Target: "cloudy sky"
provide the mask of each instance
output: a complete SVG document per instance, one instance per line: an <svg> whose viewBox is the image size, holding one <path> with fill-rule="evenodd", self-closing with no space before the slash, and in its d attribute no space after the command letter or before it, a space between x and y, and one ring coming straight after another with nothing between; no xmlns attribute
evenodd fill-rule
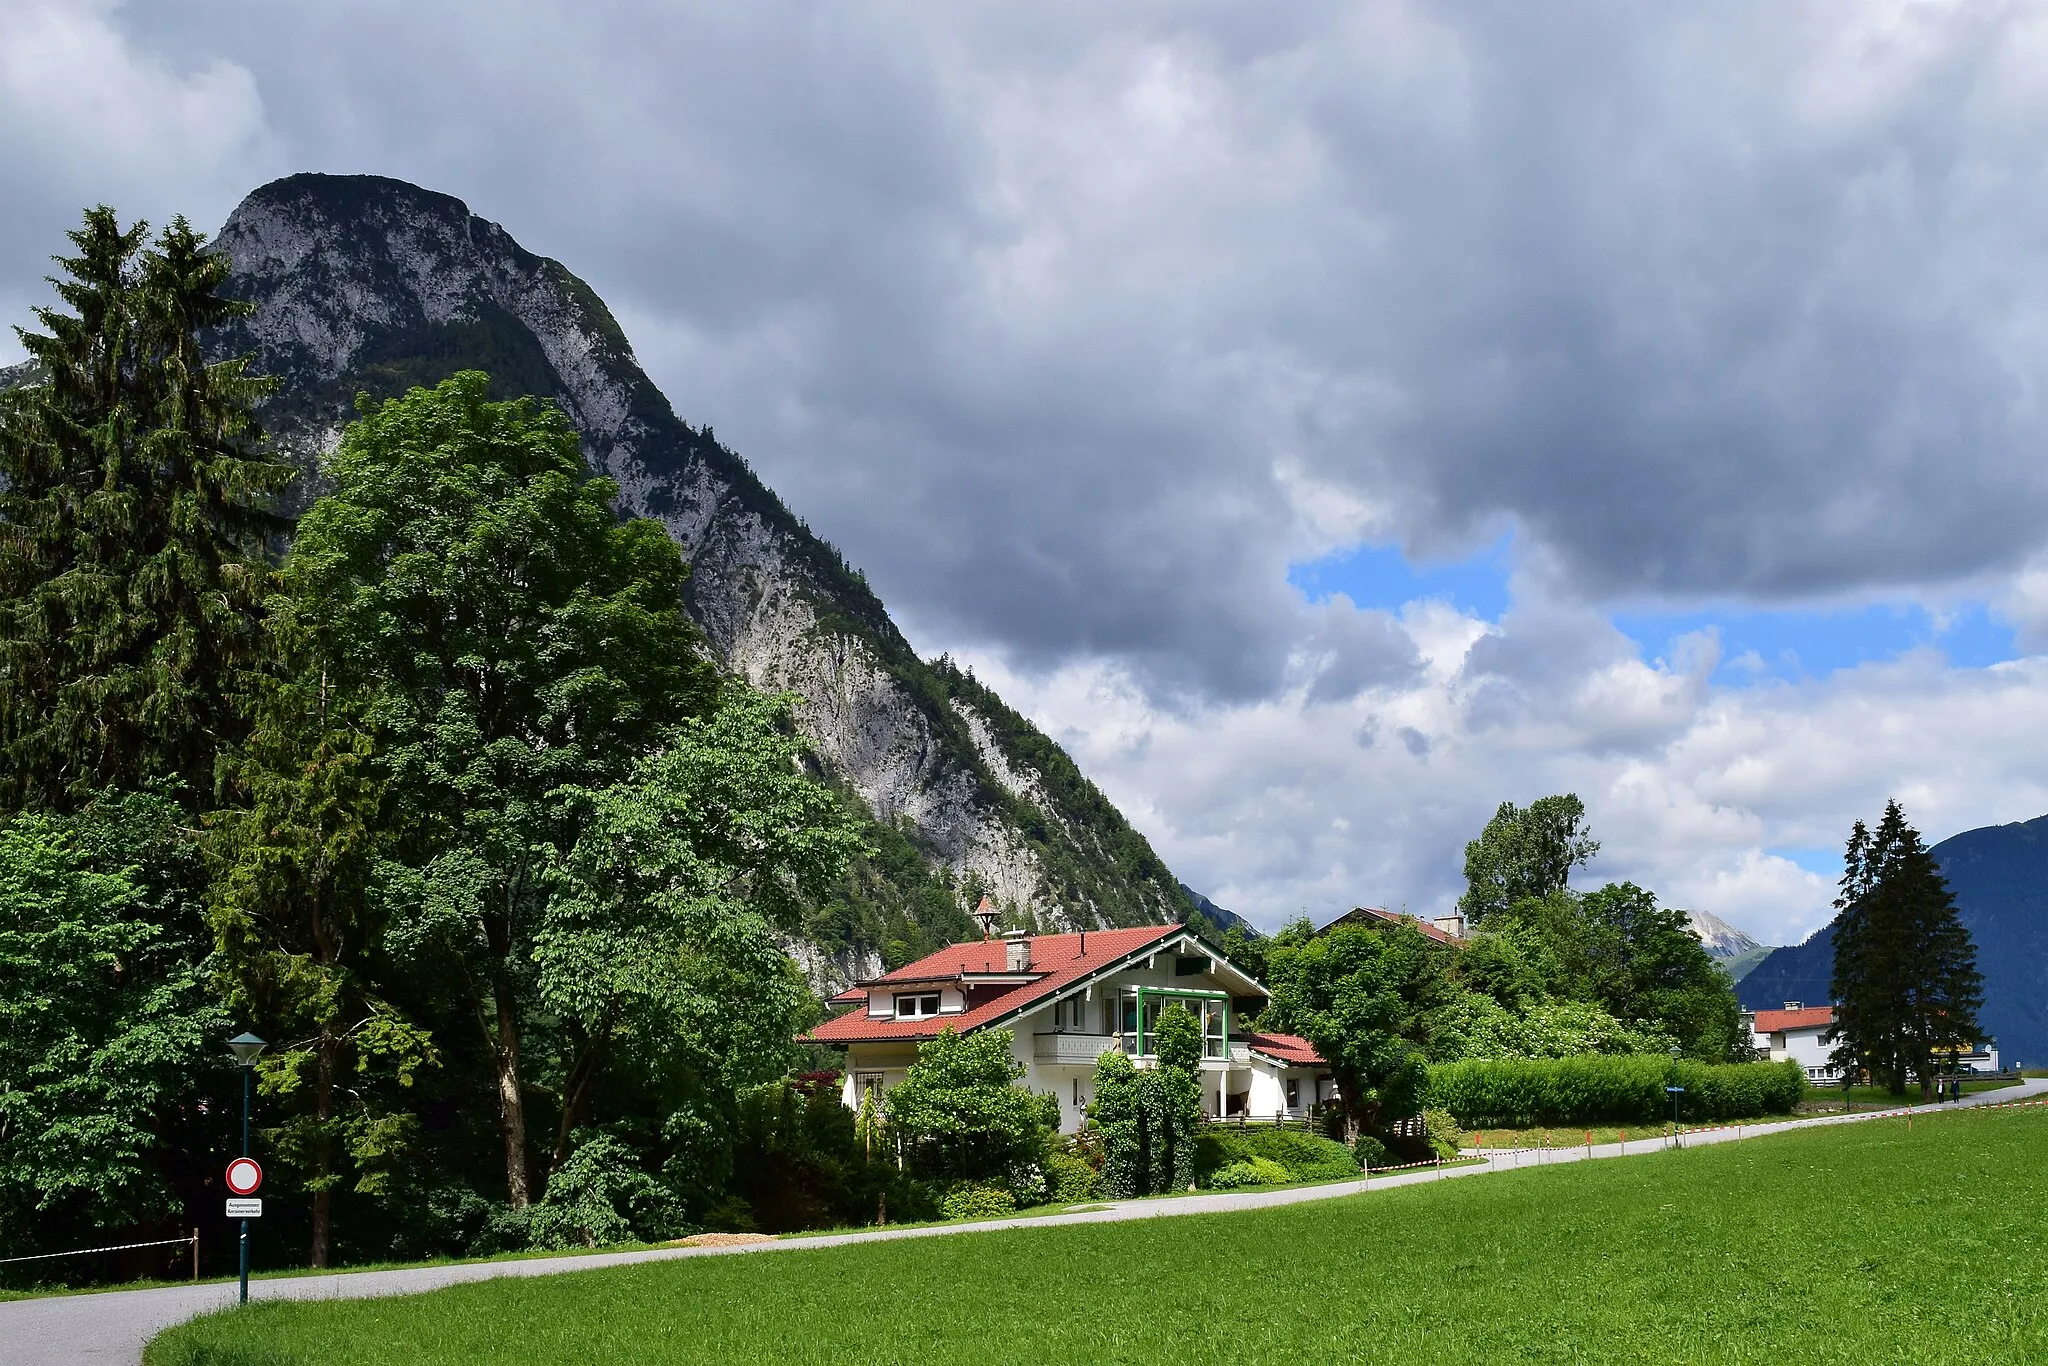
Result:
<svg viewBox="0 0 2048 1366"><path fill-rule="evenodd" d="M1456 895L1461 847L1499 801L1578 791L1605 846L1592 875L1633 879L1779 943L1822 924L1848 825L1896 794L1929 837L2048 813L2048 177L2048 8L2029 4L1520 4L604 3L0 0L0 317L25 322L48 257L86 202L215 227L248 188L295 170L387 173L452 193L598 288L683 416L710 425L875 582L920 650L961 657L1072 750L1186 880L1264 923L1366 901L1436 910Z"/></svg>

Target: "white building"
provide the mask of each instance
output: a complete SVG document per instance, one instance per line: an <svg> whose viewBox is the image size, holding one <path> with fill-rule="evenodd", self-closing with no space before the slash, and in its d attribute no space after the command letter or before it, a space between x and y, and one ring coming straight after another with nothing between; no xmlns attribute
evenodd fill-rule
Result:
<svg viewBox="0 0 2048 1366"><path fill-rule="evenodd" d="M1775 1062L1790 1058L1804 1066L1809 1080L1817 1084L1839 1084L1843 1073L1829 1059L1834 1046L1835 1013L1832 1006L1809 1007L1800 1002L1786 1002L1781 1010L1759 1010L1750 1019L1752 1044ZM1995 1045L1980 1043L1969 1051L1956 1055L1953 1066L1956 1071L1998 1072L2000 1060Z"/></svg>
<svg viewBox="0 0 2048 1366"><path fill-rule="evenodd" d="M1752 1046L1768 1055L1771 1061L1795 1060L1804 1067L1809 1081L1819 1084L1839 1084L1842 1072L1829 1059L1835 1043L1832 1036L1835 1019L1832 1006L1807 1007L1800 1002L1786 1002L1781 1010L1758 1010L1750 1019Z"/></svg>
<svg viewBox="0 0 2048 1366"><path fill-rule="evenodd" d="M950 1026L964 1035L992 1027L1012 1030L1025 1086L1060 1098L1063 1130L1077 1130L1085 1116L1097 1060L1106 1051L1121 1049L1141 1068L1157 1064L1151 1046L1160 1011L1176 1001L1191 1010L1203 1026L1204 1056L1200 1065L1204 1113L1213 1117L1303 1117L1336 1099L1330 1070L1309 1044L1296 1036L1240 1032L1239 1012L1262 1006L1268 994L1260 983L1177 924L1038 936L1019 934L954 945L838 995L831 1005L850 1008L812 1031L809 1038L848 1049L843 1098L856 1109L866 1091L884 1091L902 1080L922 1044Z"/></svg>

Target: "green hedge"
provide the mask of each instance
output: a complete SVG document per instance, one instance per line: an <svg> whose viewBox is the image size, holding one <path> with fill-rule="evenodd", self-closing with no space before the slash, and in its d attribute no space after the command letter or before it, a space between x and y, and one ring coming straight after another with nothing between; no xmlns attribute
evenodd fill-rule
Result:
<svg viewBox="0 0 2048 1366"><path fill-rule="evenodd" d="M1357 1164L1343 1144L1295 1129L1215 1126L1198 1134L1195 1165L1199 1183L1209 1185L1211 1174L1236 1164L1264 1161L1278 1164L1294 1182L1357 1175Z"/></svg>
<svg viewBox="0 0 2048 1366"><path fill-rule="evenodd" d="M1448 1111L1466 1128L1507 1127L1585 1123L1654 1123L1671 1115L1671 1060L1658 1056L1586 1056L1552 1060L1463 1061L1431 1067L1425 1104ZM1679 1115L1687 1123L1789 1113L1806 1089L1803 1068L1791 1061L1709 1065L1689 1061L1678 1063Z"/></svg>

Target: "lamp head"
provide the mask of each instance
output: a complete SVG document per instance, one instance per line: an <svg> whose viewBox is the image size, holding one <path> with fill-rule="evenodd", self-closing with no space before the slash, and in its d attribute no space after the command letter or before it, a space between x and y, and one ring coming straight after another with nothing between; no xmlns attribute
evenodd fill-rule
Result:
<svg viewBox="0 0 2048 1366"><path fill-rule="evenodd" d="M250 1066L267 1046L267 1041L246 1032L226 1042L228 1049L244 1067Z"/></svg>

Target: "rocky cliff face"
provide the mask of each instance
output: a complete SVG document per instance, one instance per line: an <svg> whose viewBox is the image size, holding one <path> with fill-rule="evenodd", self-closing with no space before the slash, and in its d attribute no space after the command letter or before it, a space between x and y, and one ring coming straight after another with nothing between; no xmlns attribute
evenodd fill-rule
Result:
<svg viewBox="0 0 2048 1366"><path fill-rule="evenodd" d="M801 696L800 723L824 763L914 855L870 871L869 889L909 923L892 930L873 915L842 916L791 948L821 990L878 970L888 958L959 931L961 901L987 890L1019 921L1064 928L1180 919L1187 900L1148 845L1050 741L950 663L920 661L860 576L786 508L734 452L679 419L637 364L623 333L596 294L558 263L532 254L456 199L383 178L298 175L258 189L235 210L216 241L234 263L230 290L257 310L209 340L219 356L254 352L257 369L282 381L262 416L277 443L308 471L296 505L317 494L319 456L332 449L360 391L381 397L473 367L491 373L498 394L552 397L578 426L590 467L619 481L621 512L661 520L694 566L689 606L725 665L758 686Z"/></svg>

